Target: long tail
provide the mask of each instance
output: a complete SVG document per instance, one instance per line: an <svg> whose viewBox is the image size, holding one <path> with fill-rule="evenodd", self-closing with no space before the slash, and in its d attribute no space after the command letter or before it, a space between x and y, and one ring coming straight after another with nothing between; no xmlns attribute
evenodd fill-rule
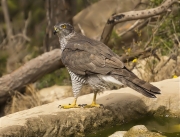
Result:
<svg viewBox="0 0 180 137"><path fill-rule="evenodd" d="M140 79L133 73L126 68L121 69L115 70L111 72L111 76L113 77L125 85L126 85L131 88L144 95L151 98L155 98L157 97L153 94L160 94L160 89L152 85L151 84Z"/></svg>

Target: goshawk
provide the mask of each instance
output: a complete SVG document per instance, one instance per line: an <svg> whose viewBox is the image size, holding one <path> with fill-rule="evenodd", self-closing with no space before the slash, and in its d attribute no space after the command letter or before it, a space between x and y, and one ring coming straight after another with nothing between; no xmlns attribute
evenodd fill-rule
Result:
<svg viewBox="0 0 180 137"><path fill-rule="evenodd" d="M68 105L62 105L61 108L73 108L80 107L76 103L78 97L83 84L88 84L95 89L102 89L106 87L107 83L123 84L135 90L148 97L153 98L157 97L153 94L160 94L160 89L144 81L139 79L136 75L126 68L118 55L114 53L111 49L101 42L94 40L75 32L73 26L68 23L61 23L54 26L54 34L57 34L61 46L62 54L61 58L63 63L68 70L71 78L74 97L75 98L73 103ZM92 104L86 106L91 107L98 107L101 105L96 104L96 100L97 90L95 90L93 99Z"/></svg>

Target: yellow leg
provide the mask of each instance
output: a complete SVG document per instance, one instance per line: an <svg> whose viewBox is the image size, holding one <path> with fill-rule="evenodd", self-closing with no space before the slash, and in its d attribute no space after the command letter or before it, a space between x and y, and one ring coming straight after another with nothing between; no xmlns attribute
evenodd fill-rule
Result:
<svg viewBox="0 0 180 137"><path fill-rule="evenodd" d="M84 108L88 108L97 107L101 107L103 105L99 104L96 104L96 100L97 92L94 92L94 95L92 103L89 105L84 106Z"/></svg>
<svg viewBox="0 0 180 137"><path fill-rule="evenodd" d="M75 98L72 104L66 105L59 105L60 108L68 109L71 108L77 108L81 107L76 104L77 100L76 98Z"/></svg>

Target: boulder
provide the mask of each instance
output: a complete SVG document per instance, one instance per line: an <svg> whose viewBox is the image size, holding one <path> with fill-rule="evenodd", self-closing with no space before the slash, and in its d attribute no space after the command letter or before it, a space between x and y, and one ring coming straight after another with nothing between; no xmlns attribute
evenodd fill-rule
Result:
<svg viewBox="0 0 180 137"><path fill-rule="evenodd" d="M155 132L151 132L143 125L137 125L135 126L134 126L130 129L127 131L118 131L108 137L166 137L160 134Z"/></svg>
<svg viewBox="0 0 180 137"><path fill-rule="evenodd" d="M116 132L109 136L110 137L124 137L124 135L128 132L126 131L116 131Z"/></svg>

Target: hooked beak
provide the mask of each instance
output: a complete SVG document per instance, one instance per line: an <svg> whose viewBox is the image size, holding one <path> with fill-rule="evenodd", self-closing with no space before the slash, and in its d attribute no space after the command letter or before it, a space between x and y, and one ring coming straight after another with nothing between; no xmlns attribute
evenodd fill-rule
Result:
<svg viewBox="0 0 180 137"><path fill-rule="evenodd" d="M56 35L57 31L55 30L54 29L53 34Z"/></svg>
<svg viewBox="0 0 180 137"><path fill-rule="evenodd" d="M55 36L57 32L58 33L59 30L58 30L56 26L54 26L54 30L53 33Z"/></svg>

